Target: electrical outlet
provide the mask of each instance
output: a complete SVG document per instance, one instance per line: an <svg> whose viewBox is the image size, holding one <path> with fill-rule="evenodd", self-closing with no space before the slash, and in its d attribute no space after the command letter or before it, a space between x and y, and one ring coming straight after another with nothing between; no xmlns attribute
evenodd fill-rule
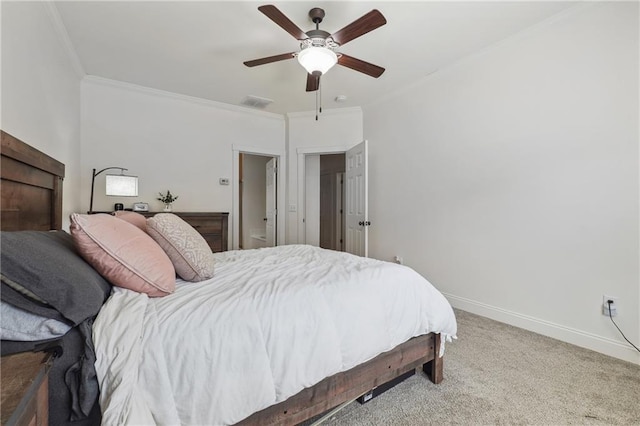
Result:
<svg viewBox="0 0 640 426"><path fill-rule="evenodd" d="M403 264L403 258L399 256L395 255L397 256L394 256L394 262L398 264Z"/></svg>
<svg viewBox="0 0 640 426"><path fill-rule="evenodd" d="M607 316L611 316L613 317L618 315L618 298L613 296L603 295L602 315ZM608 303L609 301L613 301L613 303Z"/></svg>

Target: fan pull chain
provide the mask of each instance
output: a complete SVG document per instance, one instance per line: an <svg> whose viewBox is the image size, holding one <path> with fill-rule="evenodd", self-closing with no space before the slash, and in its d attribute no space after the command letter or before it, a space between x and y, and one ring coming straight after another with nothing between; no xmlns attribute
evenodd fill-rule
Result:
<svg viewBox="0 0 640 426"><path fill-rule="evenodd" d="M320 82L323 80L319 78L318 82L318 86L319 98L320 99L319 104L319 113L322 113L322 93L321 88L322 90L322 83Z"/></svg>
<svg viewBox="0 0 640 426"><path fill-rule="evenodd" d="M322 94L321 90L322 86L321 80L322 79L318 78L318 87L316 91L316 113L315 120L318 121L318 115L323 112L322 111Z"/></svg>

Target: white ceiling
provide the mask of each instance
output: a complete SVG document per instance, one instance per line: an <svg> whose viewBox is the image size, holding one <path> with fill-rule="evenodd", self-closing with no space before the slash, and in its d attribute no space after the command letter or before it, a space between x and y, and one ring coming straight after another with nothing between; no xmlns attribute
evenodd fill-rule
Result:
<svg viewBox="0 0 640 426"><path fill-rule="evenodd" d="M249 68L243 65L244 61L298 50L299 42L256 9L267 2L235 1L56 1L55 4L82 66L87 74L181 94L237 105L249 94L274 100L265 110L276 113L314 110L315 94L305 92L306 73L295 59ZM311 7L321 7L327 13L319 28L333 33L376 7L386 17L387 24L341 47L341 52L386 68L386 72L378 80L339 65L322 77L322 97L325 108L363 106L389 93L412 84L431 73L531 26L574 4L569 2L534 1L529 2L385 1L279 1L272 3L305 32L315 27L307 15ZM347 102L337 103L333 100L339 95L346 95Z"/></svg>

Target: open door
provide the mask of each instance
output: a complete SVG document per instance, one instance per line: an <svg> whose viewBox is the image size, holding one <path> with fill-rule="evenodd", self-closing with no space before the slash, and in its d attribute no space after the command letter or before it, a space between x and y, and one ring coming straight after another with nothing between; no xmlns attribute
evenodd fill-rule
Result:
<svg viewBox="0 0 640 426"><path fill-rule="evenodd" d="M276 205L277 195L276 191L277 173L277 160L275 157L266 163L266 247L274 247L276 244L277 203Z"/></svg>
<svg viewBox="0 0 640 426"><path fill-rule="evenodd" d="M346 165L345 169L346 183L345 187L346 221L345 251L354 254L365 257L368 257L368 227L370 223L368 220L368 172L367 159L368 155L367 142L366 140L346 152L345 159Z"/></svg>

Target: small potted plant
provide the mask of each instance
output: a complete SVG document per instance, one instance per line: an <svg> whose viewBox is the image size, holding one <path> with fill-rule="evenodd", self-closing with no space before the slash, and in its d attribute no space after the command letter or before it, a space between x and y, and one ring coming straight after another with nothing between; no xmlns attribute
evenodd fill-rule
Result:
<svg viewBox="0 0 640 426"><path fill-rule="evenodd" d="M164 211L167 212L171 212L172 210L172 203L179 198L176 196L172 195L169 190L167 190L166 194L159 193L160 197L156 199L164 203Z"/></svg>

